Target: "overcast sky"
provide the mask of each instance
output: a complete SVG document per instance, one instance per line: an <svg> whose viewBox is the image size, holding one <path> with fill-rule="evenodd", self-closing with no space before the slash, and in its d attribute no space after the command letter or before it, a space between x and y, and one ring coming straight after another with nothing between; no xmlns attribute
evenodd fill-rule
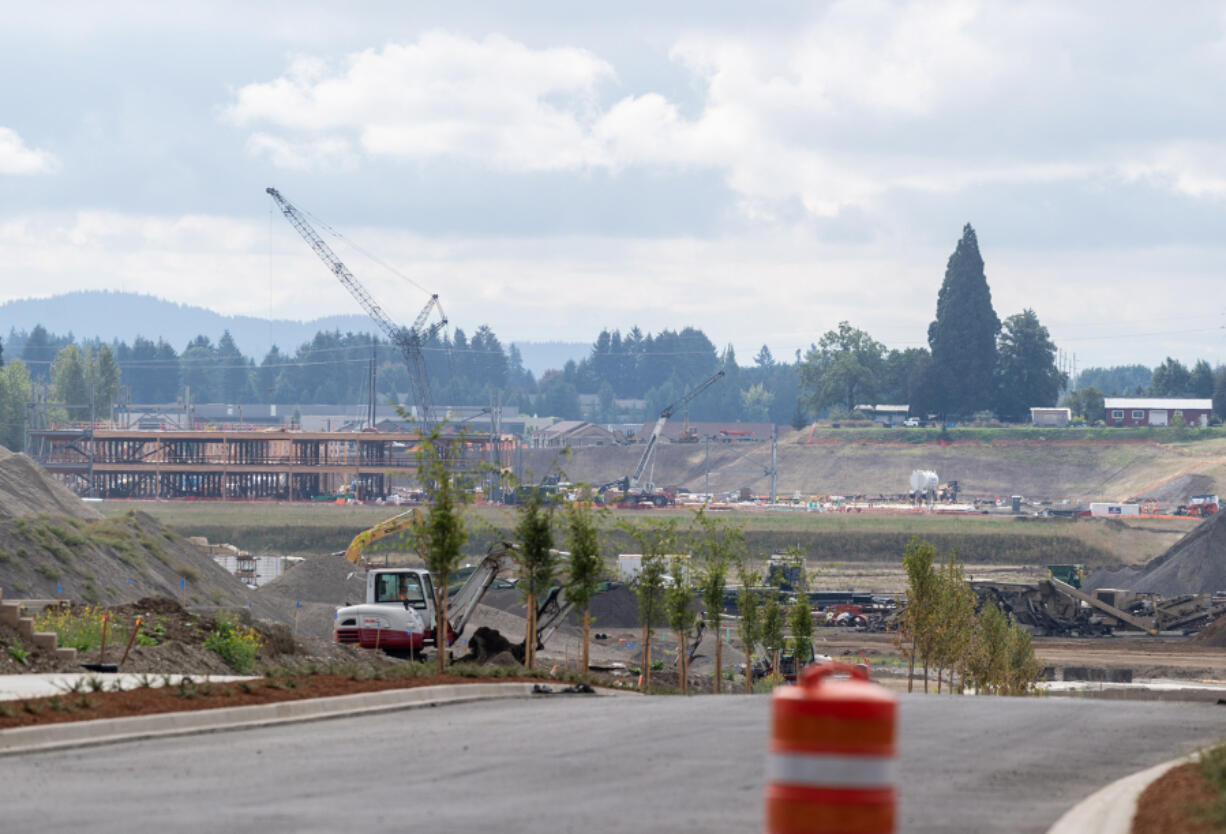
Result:
<svg viewBox="0 0 1226 834"><path fill-rule="evenodd" d="M967 221L977 230L996 311L1003 318L1030 306L1079 366L1226 358L1226 309L1220 299L1226 256L1226 9L1220 3L794 3L350 3L322 10L305 3L9 3L0 44L0 300L102 288L142 292L231 314L307 319L359 308L273 207L263 188L270 185L345 239L324 236L394 318L408 322L434 291L452 322L470 332L483 323L507 340L590 340L600 328L700 326L718 344L733 343L743 364L764 344L787 358L845 318L891 347L923 345L947 259Z"/></svg>

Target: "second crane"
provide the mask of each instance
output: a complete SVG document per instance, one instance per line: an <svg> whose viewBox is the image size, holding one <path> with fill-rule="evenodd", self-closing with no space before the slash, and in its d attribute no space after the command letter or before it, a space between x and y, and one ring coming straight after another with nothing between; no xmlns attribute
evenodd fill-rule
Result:
<svg viewBox="0 0 1226 834"><path fill-rule="evenodd" d="M419 420L423 433L428 433L435 424L430 388L423 348L447 323L438 302L438 294L433 294L410 328L396 324L375 301L365 288L306 220L298 209L286 200L275 188L270 187L265 190L273 199L286 218L380 327L391 342L399 347L408 365L410 379L421 411ZM427 327L426 323L433 309L438 309L440 320Z"/></svg>

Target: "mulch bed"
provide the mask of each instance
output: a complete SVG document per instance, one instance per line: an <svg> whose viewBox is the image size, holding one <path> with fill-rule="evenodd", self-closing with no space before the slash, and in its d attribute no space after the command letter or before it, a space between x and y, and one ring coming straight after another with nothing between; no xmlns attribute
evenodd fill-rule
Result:
<svg viewBox="0 0 1226 834"><path fill-rule="evenodd" d="M1213 792L1195 764L1185 764L1174 768L1148 786L1138 799L1138 809L1133 821L1132 834L1213 834L1226 831L1226 827L1217 825L1206 818L1206 810L1214 800Z"/></svg>
<svg viewBox="0 0 1226 834"><path fill-rule="evenodd" d="M213 683L200 679L188 684L138 688L118 692L69 692L55 696L0 702L0 730L26 726L218 708L256 705L350 694L441 685L500 682L534 682L566 686L563 682L540 676L478 678L447 674L424 677L399 677L392 679L367 678L336 674L271 677L239 682Z"/></svg>

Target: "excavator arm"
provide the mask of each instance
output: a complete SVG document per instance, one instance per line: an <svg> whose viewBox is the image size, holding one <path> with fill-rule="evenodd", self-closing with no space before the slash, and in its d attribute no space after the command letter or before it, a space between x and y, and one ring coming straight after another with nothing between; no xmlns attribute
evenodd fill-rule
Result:
<svg viewBox="0 0 1226 834"><path fill-rule="evenodd" d="M506 543L492 545L486 556L456 592L451 595L448 605L449 621L455 636L461 636L476 607L501 572L510 568L512 564L512 546Z"/></svg>
<svg viewBox="0 0 1226 834"><path fill-rule="evenodd" d="M424 523L421 511L415 508L383 521L364 531L355 536L345 552L345 559L356 565L360 564L364 550L378 540L391 536L413 526L419 526Z"/></svg>
<svg viewBox="0 0 1226 834"><path fill-rule="evenodd" d="M628 488L635 491L640 490L643 486L641 479L653 455L664 426L677 408L683 407L725 375L725 370L721 369L715 374L693 388L677 401L672 403L662 410L644 451L633 473L628 479ZM647 491L654 491L654 484L646 484Z"/></svg>

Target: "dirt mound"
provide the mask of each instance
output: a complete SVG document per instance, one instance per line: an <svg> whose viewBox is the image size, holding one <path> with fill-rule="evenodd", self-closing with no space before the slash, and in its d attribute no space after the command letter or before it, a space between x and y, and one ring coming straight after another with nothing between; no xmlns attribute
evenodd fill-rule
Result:
<svg viewBox="0 0 1226 834"><path fill-rule="evenodd" d="M1129 569L1095 572L1087 583L1090 588L1107 587L1121 587L1140 592L1158 593L1164 596L1210 593L1226 590L1226 513L1218 513L1202 522L1164 553L1147 563L1139 573L1131 576Z"/></svg>
<svg viewBox="0 0 1226 834"><path fill-rule="evenodd" d="M256 618L282 619L277 608L269 605L213 560L210 554L143 513L131 512L117 518L88 520L62 515L41 515L0 521L0 585L7 599L61 599L104 605L120 605L147 597L164 597L184 602L189 608L247 610Z"/></svg>
<svg viewBox="0 0 1226 834"><path fill-rule="evenodd" d="M1208 646L1217 647L1226 647L1226 617L1219 617L1195 635L1192 639L1193 642Z"/></svg>
<svg viewBox="0 0 1226 834"><path fill-rule="evenodd" d="M331 554L309 557L259 589L260 596L274 596L294 601L326 603L333 607L361 602L365 594L365 573L340 555Z"/></svg>
<svg viewBox="0 0 1226 834"><path fill-rule="evenodd" d="M260 587L256 594L264 604L275 609L280 620L289 624L294 635L299 638L332 639L335 611L339 606L361 603L365 596L365 572L357 568L340 555L329 554L309 557L274 580Z"/></svg>
<svg viewBox="0 0 1226 834"><path fill-rule="evenodd" d="M0 457L0 520L37 515L43 513L61 514L81 520L96 520L101 518L100 514L48 474L45 470L24 454L9 453L5 450L6 454Z"/></svg>

